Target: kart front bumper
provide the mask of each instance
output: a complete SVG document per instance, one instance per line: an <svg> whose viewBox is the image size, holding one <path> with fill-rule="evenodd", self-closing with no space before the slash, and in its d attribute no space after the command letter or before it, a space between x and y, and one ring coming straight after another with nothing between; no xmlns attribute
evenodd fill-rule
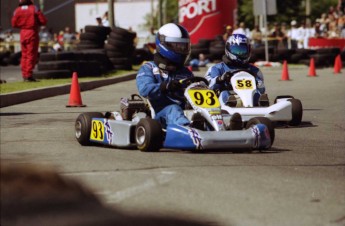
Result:
<svg viewBox="0 0 345 226"><path fill-rule="evenodd" d="M225 121L228 121L226 117L229 117L235 113L239 113L242 117L243 122L244 121L249 121L251 118L256 117L265 117L271 120L272 121L288 121L292 120L292 105L290 101L278 101L278 102L268 107L252 107L248 108L240 107L233 107L225 106L225 105L221 107L224 111L228 112L229 116L223 115Z"/></svg>
<svg viewBox="0 0 345 226"><path fill-rule="evenodd" d="M245 148L262 150L265 149L269 149L271 146L271 141L270 137L269 132L266 126L262 124L258 124L248 129L244 130L228 131L203 131L196 129L188 127L175 125L168 125L166 132L166 138L164 144L164 148L181 149L200 150L205 149L209 150L214 149L240 149Z"/></svg>

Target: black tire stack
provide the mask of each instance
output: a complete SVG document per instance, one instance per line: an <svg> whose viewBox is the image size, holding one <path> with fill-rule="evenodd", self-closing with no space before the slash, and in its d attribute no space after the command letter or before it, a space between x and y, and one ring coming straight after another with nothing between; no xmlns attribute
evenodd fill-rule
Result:
<svg viewBox="0 0 345 226"><path fill-rule="evenodd" d="M1 52L0 55L0 66L16 65L16 66L20 64L21 54L21 52L12 53L8 51L4 52Z"/></svg>
<svg viewBox="0 0 345 226"><path fill-rule="evenodd" d="M108 71L111 70L111 65L106 55L105 54L104 50L100 50L85 50L70 52L43 53L40 56L39 62L37 66L37 70L34 73L33 77L40 79L63 78L68 78L72 77L73 72L77 72L79 77L94 76L99 76Z"/></svg>
<svg viewBox="0 0 345 226"><path fill-rule="evenodd" d="M136 37L136 33L127 30L119 27L115 27L110 33L106 43L104 47L106 51L106 55L107 55L114 68L120 70L132 70L132 64L133 54L135 49L134 44L134 40Z"/></svg>
<svg viewBox="0 0 345 226"><path fill-rule="evenodd" d="M213 61L221 61L222 59L222 57L225 53L225 43L222 37L223 36L217 36L210 44L209 50L210 58Z"/></svg>
<svg viewBox="0 0 345 226"><path fill-rule="evenodd" d="M309 65L310 63L310 59L313 58L314 60L315 67L319 68L326 67L333 67L334 65L335 60L336 56L340 54L341 53L340 48L318 48L320 49L313 50L309 50L309 52L307 54L307 59L304 58L299 61L298 63Z"/></svg>
<svg viewBox="0 0 345 226"><path fill-rule="evenodd" d="M110 27L88 25L84 27L85 32L80 34L80 41L77 45L77 49L79 50L92 49L102 49L104 48L104 44L107 37L111 30Z"/></svg>
<svg viewBox="0 0 345 226"><path fill-rule="evenodd" d="M209 58L209 53L210 53L209 49L211 41L206 39L199 39L198 43L191 45L191 59L197 59L199 58L199 54L203 54L207 57L205 58Z"/></svg>

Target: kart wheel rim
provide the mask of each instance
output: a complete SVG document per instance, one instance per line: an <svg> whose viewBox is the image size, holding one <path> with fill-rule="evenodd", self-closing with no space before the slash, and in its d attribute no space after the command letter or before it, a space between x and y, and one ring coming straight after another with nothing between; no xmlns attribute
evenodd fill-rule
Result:
<svg viewBox="0 0 345 226"><path fill-rule="evenodd" d="M144 128L144 127L141 126L137 128L136 139L137 144L141 145L145 142L146 132Z"/></svg>
<svg viewBox="0 0 345 226"><path fill-rule="evenodd" d="M76 133L75 136L76 134L76 138L80 138L82 133L81 130L82 126L80 121L77 121L75 125L75 129Z"/></svg>

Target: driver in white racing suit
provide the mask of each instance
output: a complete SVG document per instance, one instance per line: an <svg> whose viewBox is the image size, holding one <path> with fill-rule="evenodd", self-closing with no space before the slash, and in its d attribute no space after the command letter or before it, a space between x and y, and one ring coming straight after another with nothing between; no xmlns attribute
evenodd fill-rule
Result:
<svg viewBox="0 0 345 226"><path fill-rule="evenodd" d="M178 81L182 79L193 77L193 73L184 66L190 54L191 47L189 35L185 28L179 25L171 23L169 23L162 26L158 31L156 37L156 52L154 55L154 60L146 63L140 68L136 77L136 82L139 93L143 97L148 98L155 112L155 119L159 121L165 129L168 124L189 125L190 121L185 116L183 110L185 106L185 101L175 96L183 97L183 92Z"/></svg>
<svg viewBox="0 0 345 226"><path fill-rule="evenodd" d="M220 97L225 104L229 101L231 87L230 82L231 76L231 72L241 69L249 71L250 73L254 75L257 83L257 90L254 96L254 105L258 106L260 97L260 103L264 102L268 103L268 99L266 94L264 94L265 92L264 80L263 75L259 68L253 65L248 63L250 57L251 51L251 47L250 42L246 36L242 34L233 34L227 39L225 47L225 54L222 59L223 61L209 68L204 77L209 81L209 87L214 90L220 92L219 99Z"/></svg>

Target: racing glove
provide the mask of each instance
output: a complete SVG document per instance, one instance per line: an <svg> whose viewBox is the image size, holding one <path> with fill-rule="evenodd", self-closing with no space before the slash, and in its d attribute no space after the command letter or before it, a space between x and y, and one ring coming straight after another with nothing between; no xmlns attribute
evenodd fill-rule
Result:
<svg viewBox="0 0 345 226"><path fill-rule="evenodd" d="M181 85L179 81L175 80L172 80L168 82L163 82L160 86L161 92L174 91L179 90L181 87Z"/></svg>
<svg viewBox="0 0 345 226"><path fill-rule="evenodd" d="M233 75L229 72L226 72L224 73L220 76L216 78L216 83L218 83L218 84L226 82L226 83L230 83L231 75Z"/></svg>

